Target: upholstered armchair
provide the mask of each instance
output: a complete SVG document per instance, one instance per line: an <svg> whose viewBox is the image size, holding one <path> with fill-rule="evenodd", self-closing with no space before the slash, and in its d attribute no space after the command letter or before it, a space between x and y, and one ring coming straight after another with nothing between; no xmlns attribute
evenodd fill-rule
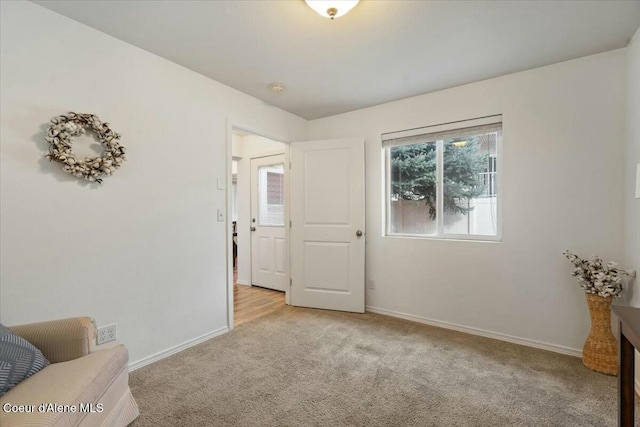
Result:
<svg viewBox="0 0 640 427"><path fill-rule="evenodd" d="M127 426L139 415L138 407L130 391L128 383L128 351L124 345L115 345L97 350L95 346L96 329L92 320L86 316L67 319L9 327L13 333L22 337L39 349L51 364L19 383L0 398L0 425L4 427L25 426Z"/></svg>

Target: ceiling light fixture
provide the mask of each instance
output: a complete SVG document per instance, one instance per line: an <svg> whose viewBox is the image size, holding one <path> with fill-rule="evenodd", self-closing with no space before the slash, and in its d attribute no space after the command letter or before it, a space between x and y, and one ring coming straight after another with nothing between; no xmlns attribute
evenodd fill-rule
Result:
<svg viewBox="0 0 640 427"><path fill-rule="evenodd" d="M305 0L308 6L325 18L329 18L332 20L337 17L340 17L346 14L358 4L359 0Z"/></svg>

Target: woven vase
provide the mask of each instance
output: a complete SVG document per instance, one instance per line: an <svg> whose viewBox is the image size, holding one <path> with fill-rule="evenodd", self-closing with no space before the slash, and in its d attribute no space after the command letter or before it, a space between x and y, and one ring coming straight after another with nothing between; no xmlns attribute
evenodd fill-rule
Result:
<svg viewBox="0 0 640 427"><path fill-rule="evenodd" d="M603 297L592 294L586 294L591 320L591 329L583 348L583 364L590 369L602 373L612 375L616 375L618 370L618 363L617 350L618 344L611 331L610 312L612 297Z"/></svg>

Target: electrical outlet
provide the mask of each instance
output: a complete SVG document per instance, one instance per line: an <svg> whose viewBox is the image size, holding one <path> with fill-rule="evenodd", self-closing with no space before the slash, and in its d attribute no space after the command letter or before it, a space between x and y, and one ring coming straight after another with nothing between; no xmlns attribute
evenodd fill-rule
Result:
<svg viewBox="0 0 640 427"><path fill-rule="evenodd" d="M111 324L98 328L97 346L99 345L116 340L117 336L116 324Z"/></svg>
<svg viewBox="0 0 640 427"><path fill-rule="evenodd" d="M371 279L369 279L368 282L368 287L370 290L374 290L376 289L375 280Z"/></svg>

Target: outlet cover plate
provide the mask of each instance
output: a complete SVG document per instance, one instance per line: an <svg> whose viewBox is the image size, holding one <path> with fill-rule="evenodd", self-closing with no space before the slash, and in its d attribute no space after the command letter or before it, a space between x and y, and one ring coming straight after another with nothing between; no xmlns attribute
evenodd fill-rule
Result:
<svg viewBox="0 0 640 427"><path fill-rule="evenodd" d="M98 334L97 339L97 345L101 345L116 340L117 336L117 324L112 324L106 325L97 329Z"/></svg>

